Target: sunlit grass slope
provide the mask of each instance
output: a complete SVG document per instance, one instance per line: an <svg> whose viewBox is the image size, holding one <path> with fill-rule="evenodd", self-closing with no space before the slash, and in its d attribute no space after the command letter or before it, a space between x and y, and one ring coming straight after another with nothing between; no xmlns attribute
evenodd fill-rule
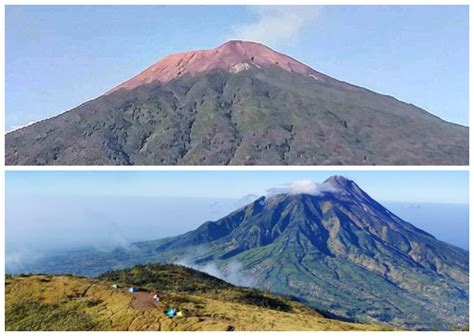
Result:
<svg viewBox="0 0 474 336"><path fill-rule="evenodd" d="M126 270L107 273L98 278L92 278L64 275L54 275L6 276L6 330L186 330L382 330L387 329L382 326L349 323L327 318L304 305L292 300L253 289L237 287L203 273L179 266L169 265L145 265ZM184 313L183 317L168 318L164 312L168 307L177 307ZM136 293L130 293L127 289L133 285L140 290ZM160 295L161 300L157 303L152 299L155 293ZM116 283L122 288L116 289L110 287Z"/></svg>

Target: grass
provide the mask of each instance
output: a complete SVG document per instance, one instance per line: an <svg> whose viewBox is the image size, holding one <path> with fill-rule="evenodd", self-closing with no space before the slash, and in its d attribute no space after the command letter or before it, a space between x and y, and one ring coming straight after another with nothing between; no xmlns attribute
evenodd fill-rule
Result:
<svg viewBox="0 0 474 336"><path fill-rule="evenodd" d="M270 330L387 330L383 326L367 324L354 324L326 318L303 304L281 297L252 289L236 287L209 276L203 276L183 267L166 265L160 266L147 265L115 273L108 273L99 279L62 275L53 276L38 275L6 277L6 329L21 331L52 330L159 330L164 331L225 330L259 331ZM115 279L127 279L126 273L132 279L139 279L139 274L148 274L153 281L157 280L157 275L153 276L151 270L155 268L155 273L160 273L161 266L163 273L158 278L165 279L173 273L176 277L175 282L188 282L200 290L194 291L185 286L183 292L165 284L160 290L157 282L148 283L143 280L139 284L121 282L122 285L134 286L144 288L141 293L133 295L125 289L111 289ZM170 319L163 312L170 306L179 308L185 313L185 317ZM157 291L161 298L161 302L152 302L151 297ZM143 305L142 298L147 299L147 305Z"/></svg>
<svg viewBox="0 0 474 336"><path fill-rule="evenodd" d="M34 301L26 300L12 304L6 312L5 316L6 326L6 330L31 331L60 331L69 330L74 331L93 330L96 324L88 314L82 313L79 306L70 307L59 304L51 304L41 303Z"/></svg>

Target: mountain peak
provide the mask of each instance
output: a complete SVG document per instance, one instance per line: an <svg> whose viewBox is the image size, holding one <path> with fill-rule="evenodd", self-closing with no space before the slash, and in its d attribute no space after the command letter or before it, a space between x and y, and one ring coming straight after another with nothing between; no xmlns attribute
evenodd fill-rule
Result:
<svg viewBox="0 0 474 336"><path fill-rule="evenodd" d="M326 185L328 189L334 189L338 196L339 197L349 199L354 202L358 202L363 204L368 203L374 204L374 200L352 180L340 175L335 175L330 177L323 182L323 185Z"/></svg>
<svg viewBox="0 0 474 336"><path fill-rule="evenodd" d="M341 187L345 188L355 183L351 180L343 176L339 175L333 175L324 181L324 183L327 183L332 185L335 187Z"/></svg>
<svg viewBox="0 0 474 336"><path fill-rule="evenodd" d="M230 40L226 42L225 42L216 48L218 49L222 48L235 47L241 47L248 48L255 47L259 47L263 48L270 49L270 48L261 43L257 42L242 40Z"/></svg>
<svg viewBox="0 0 474 336"><path fill-rule="evenodd" d="M235 73L251 69L255 69L260 70L266 67L272 66L277 67L286 71L307 75L316 80L324 80L323 75L318 73L306 65L288 56L278 52L260 43L240 40L231 40L213 49L191 51L168 55L129 80L121 84L110 91L107 94L123 89L131 90L140 86L152 83L164 83L181 77L185 75L193 75L217 69L225 70Z"/></svg>

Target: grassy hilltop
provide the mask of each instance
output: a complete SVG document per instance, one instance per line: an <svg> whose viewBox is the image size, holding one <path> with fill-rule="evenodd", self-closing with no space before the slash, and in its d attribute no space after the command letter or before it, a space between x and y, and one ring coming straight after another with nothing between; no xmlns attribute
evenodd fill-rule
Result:
<svg viewBox="0 0 474 336"><path fill-rule="evenodd" d="M115 330L119 331L132 330L190 331L195 330L235 330L252 331L275 330L387 330L385 326L356 324L327 318L308 307L290 299L253 289L237 287L211 276L182 266L150 264L137 266L126 270L108 272L97 278L92 278L67 275L26 275L6 277L6 296L5 311L6 330ZM184 312L184 317L168 318L164 312L168 307L177 307ZM133 294L126 290L132 285L140 290ZM155 293L160 294L161 302L155 302L152 298ZM122 288L116 289L110 287L116 283Z"/></svg>

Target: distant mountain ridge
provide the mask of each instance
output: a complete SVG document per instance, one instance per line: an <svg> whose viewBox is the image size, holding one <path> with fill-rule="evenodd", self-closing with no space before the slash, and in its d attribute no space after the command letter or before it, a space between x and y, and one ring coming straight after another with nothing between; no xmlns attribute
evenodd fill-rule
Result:
<svg viewBox="0 0 474 336"><path fill-rule="evenodd" d="M385 323L396 327L427 330L446 330L465 327L468 323L468 307L469 257L468 252L438 240L431 235L402 220L373 199L354 182L340 176L333 176L325 181L321 192L317 191L313 194L280 194L269 197L262 197L216 221L206 222L195 230L175 237L133 244L129 249L118 249L112 252L90 252L49 259L31 270L37 272L87 274L98 274L109 269L127 267L135 264L151 262L182 263L201 269L214 269L221 273L222 278L237 278L231 274L238 272L239 281L245 280L245 284L292 296L328 315L360 322Z"/></svg>
<svg viewBox="0 0 474 336"><path fill-rule="evenodd" d="M6 135L6 164L11 165L251 165L257 164L282 165L300 164L305 165L392 165L468 165L468 128L447 122L415 106L327 76L292 58L277 52L259 43L240 41L231 41L213 49L187 52L168 56L101 96L60 115L11 132Z"/></svg>

